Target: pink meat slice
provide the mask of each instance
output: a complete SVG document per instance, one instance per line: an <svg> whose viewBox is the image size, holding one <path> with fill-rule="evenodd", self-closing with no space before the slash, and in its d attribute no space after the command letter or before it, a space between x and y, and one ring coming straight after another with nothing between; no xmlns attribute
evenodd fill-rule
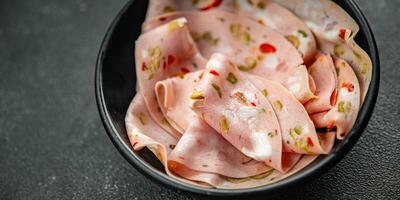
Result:
<svg viewBox="0 0 400 200"><path fill-rule="evenodd" d="M206 61L202 58L197 49L195 44L190 36L185 19L181 18L172 21L149 32L141 35L136 42L135 53L136 68L139 90L145 101L148 109L152 117L160 126L173 135L177 136L179 133L165 122L163 115L159 110L154 89L157 82L172 76L181 76L188 72L196 70L199 67L204 67Z"/></svg>
<svg viewBox="0 0 400 200"><path fill-rule="evenodd" d="M292 40L290 41L296 40L294 42L297 48L303 57L305 63L309 62L313 57L316 52L316 42L312 33L305 23L287 9L269 0L261 0L257 2L241 1L228 1L224 0L217 7L212 7L209 9L218 9L244 16L256 21L261 24L266 25L270 27ZM150 4L149 8L152 12L152 16L156 16L166 13L164 11L165 7L169 6L179 11L202 10L209 5L209 1L200 0L195 3L188 1L181 1L177 0L168 2L171 4L157 7L159 0L150 0ZM158 9L158 15L154 13ZM146 18L150 20L150 17Z"/></svg>
<svg viewBox="0 0 400 200"><path fill-rule="evenodd" d="M299 172L314 161L318 156L314 155L305 155L300 158L300 159L292 169L286 173L282 173L276 170L271 170L257 176L241 179L227 179L229 180L224 182L217 188L230 189L239 189L256 187L258 186L265 185L277 182L295 174Z"/></svg>
<svg viewBox="0 0 400 200"><path fill-rule="evenodd" d="M190 31L200 50L203 55L208 58L215 53L221 53L231 58L233 63L238 66L240 70L268 78L279 82L288 87L292 85L296 85L295 95L302 102L306 102L314 97L309 84L310 80L307 72L305 66L301 66L303 61L299 53L289 41L284 37L270 28L262 25L253 20L219 10L212 10L205 12L176 12L158 17L151 20L144 24L144 30L151 30L151 27L156 27L178 17L184 17L188 20L188 24ZM292 82L288 83L289 78Z"/></svg>
<svg viewBox="0 0 400 200"><path fill-rule="evenodd" d="M175 166L181 164L197 171L220 174L227 177L240 178L248 177L260 174L272 169L262 162L255 161L241 153L212 128L202 120L199 118L195 118L191 124L177 144L174 150L169 156L169 163Z"/></svg>
<svg viewBox="0 0 400 200"><path fill-rule="evenodd" d="M359 30L358 24L352 18L349 14L334 2L329 0L276 0L274 1L286 7L297 15L308 25L315 35L319 47L324 53L329 54L329 53L347 61L351 65L357 76L360 85L362 101L366 94L371 80L372 70L372 63L368 54L355 43L354 38Z"/></svg>
<svg viewBox="0 0 400 200"><path fill-rule="evenodd" d="M191 104L190 97L195 86L195 85L200 79L204 71L200 69L199 71L193 72L187 74L183 77L175 77L169 78L165 80L157 82L156 87L156 95L161 109L164 115L170 124L178 131L183 134L187 129L192 121L196 120L198 116L195 112L191 110L190 105Z"/></svg>
<svg viewBox="0 0 400 200"><path fill-rule="evenodd" d="M214 54L207 64L207 68L198 84L193 91L194 96L192 104L192 109L197 113L212 127L216 130L228 141L239 150L247 156L256 160L264 162L275 169L284 172L288 170L297 162L297 158L288 156L283 158L282 153L282 142L281 133L278 121L270 103L254 85L222 54Z"/></svg>
<svg viewBox="0 0 400 200"><path fill-rule="evenodd" d="M185 183L192 184L204 187L215 186L222 184L225 180L219 175L212 173L200 172L187 168L182 168L176 172L171 171L167 166L168 156L171 152L178 141L178 138L172 136L159 126L151 117L144 102L143 97L138 93L131 102L126 115L125 121L128 137L132 146L135 151L138 151L146 147L156 156L165 167L167 174Z"/></svg>
<svg viewBox="0 0 400 200"><path fill-rule="evenodd" d="M328 0L276 0L276 2L286 7L291 10L301 18L311 29L316 35L321 38L321 37L331 41L335 41L346 40L350 38L353 33L358 32L359 28L357 24L342 8L332 1ZM343 28L345 33L341 33Z"/></svg>
<svg viewBox="0 0 400 200"><path fill-rule="evenodd" d="M319 133L317 133L314 125L307 112L301 103L287 90L279 83L256 76L248 76L252 82L259 90L263 91L263 93L272 104L280 125L284 149L285 152L290 152L302 154L328 154L333 146L335 138L335 133L326 133L326 137L321 137ZM325 140L327 141L321 141L321 139Z"/></svg>
<svg viewBox="0 0 400 200"><path fill-rule="evenodd" d="M355 122L359 111L360 105L360 89L358 81L356 76L354 72L350 66L345 61L341 59L337 59L335 62L336 69L338 73L339 86L337 99L336 104L330 111L315 114L311 116L317 128L323 128L327 127L329 129L336 127L337 129L337 139L343 139L351 129Z"/></svg>
<svg viewBox="0 0 400 200"><path fill-rule="evenodd" d="M261 76L264 78L268 77L267 79L281 83L284 87L290 91L301 103L305 103L317 97L314 95L315 89L315 83L312 77L308 73L306 66L302 65L293 68L283 72L278 72L275 74L271 74L267 76ZM262 74L264 72L259 72Z"/></svg>
<svg viewBox="0 0 400 200"><path fill-rule="evenodd" d="M227 55L235 55L241 57L236 60L234 57L234 62L244 64L244 57L253 57L262 56L275 62L268 66L275 69L280 65L280 67L291 67L301 65L303 61L299 53L287 39L271 28L260 24L253 20L230 13L219 10L212 10L202 12L190 11L174 12L151 19L143 24L143 31L145 32L177 18L183 17L187 19L189 29L193 36L199 36L194 38L197 43L202 54L208 58L213 54L218 52ZM259 48L262 43L267 43L274 47L274 51L267 53L262 53Z"/></svg>
<svg viewBox="0 0 400 200"><path fill-rule="evenodd" d="M315 82L316 86L316 91L315 95L318 97L306 103L305 106L306 109L309 114L313 114L330 110L334 106L336 101L337 89L338 83L336 70L332 59L330 55L321 54L313 64L308 70L310 74L313 78Z"/></svg>

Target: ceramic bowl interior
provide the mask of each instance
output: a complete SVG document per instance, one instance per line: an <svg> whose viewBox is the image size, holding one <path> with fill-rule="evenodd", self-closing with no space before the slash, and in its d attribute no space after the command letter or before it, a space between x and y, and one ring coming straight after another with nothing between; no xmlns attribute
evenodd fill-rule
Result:
<svg viewBox="0 0 400 200"><path fill-rule="evenodd" d="M233 190L213 189L199 187L182 183L166 175L163 166L149 150L145 149L139 152L134 152L127 137L124 120L127 109L131 101L135 94L136 82L136 76L134 64L134 48L135 41L141 33L141 25L145 17L148 2L144 0L132 0L127 3L114 20L107 32L99 52L96 68L95 77L95 82L96 98L101 118L108 134L115 146L126 159L130 163L138 170L155 181L159 182L171 187L200 194L221 196L242 195L252 195L260 193L270 193L289 188L289 187L319 175L332 167L342 159L354 145L363 132L369 120L376 102L379 84L379 60L376 46L372 32L365 18L358 7L353 0L339 0L335 1L351 15L358 23L360 27L360 32L356 38L357 43L370 55L373 62L373 66L372 81L366 98L354 127L344 141L337 142L334 147L332 153L326 156L321 156L315 161L297 174L275 183L254 188Z"/></svg>

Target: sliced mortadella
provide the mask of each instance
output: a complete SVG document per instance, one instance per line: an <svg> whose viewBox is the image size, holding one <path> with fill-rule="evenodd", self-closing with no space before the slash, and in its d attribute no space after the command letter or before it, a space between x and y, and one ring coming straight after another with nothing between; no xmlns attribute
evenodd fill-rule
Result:
<svg viewBox="0 0 400 200"><path fill-rule="evenodd" d="M230 13L219 10L212 10L202 12L188 11L176 12L156 17L144 23L143 28L144 31L152 30L153 28L177 18L184 17L189 21L188 26L193 38L196 42L201 52L205 57L210 58L213 53L221 53L232 58L232 61L246 71L251 71L257 74L257 68L268 68L271 70L282 70L289 68L296 67L303 63L302 57L293 45L283 36L269 27L260 24L253 20ZM267 60L263 65L259 65L263 60Z"/></svg>
<svg viewBox="0 0 400 200"><path fill-rule="evenodd" d="M301 103L305 103L317 97L314 95L315 89L315 84L313 79L308 73L306 66L302 65L299 66L291 69L290 69L284 72L279 72L274 75L266 76L269 79L280 83L292 93Z"/></svg>
<svg viewBox="0 0 400 200"><path fill-rule="evenodd" d="M277 182L290 176L300 171L313 162L319 156L313 155L303 155L300 159L292 169L286 173L282 173L276 170L271 170L257 176L249 177L250 178L232 179L227 179L229 180L224 182L217 188L230 189L239 189L256 187L258 186L270 184L276 182Z"/></svg>
<svg viewBox="0 0 400 200"><path fill-rule="evenodd" d="M218 4L211 7L209 2L205 1L198 1L194 3L191 1L176 1L169 5L180 11L197 10L201 10L218 9L244 16L254 20L263 25L267 25L287 37L299 51L302 55L305 63L309 62L313 57L316 52L316 42L312 33L305 23L287 9L269 0L261 0L254 3L250 1L223 1ZM161 6L158 6L158 12L160 15L164 13ZM203 9L208 8L210 9Z"/></svg>
<svg viewBox="0 0 400 200"><path fill-rule="evenodd" d="M125 120L128 137L132 146L135 151L138 151L146 147L156 156L165 167L167 174L177 179L186 183L193 184L205 187L212 185L214 187L221 184L225 181L221 176L211 173L200 172L187 168L182 168L178 171L171 172L167 166L168 156L171 152L178 141L178 139L172 136L159 126L151 117L144 102L144 100L141 94L137 94L132 101L128 109ZM177 176L178 173L181 177Z"/></svg>
<svg viewBox="0 0 400 200"><path fill-rule="evenodd" d="M337 128L337 139L343 139L351 129L355 122L359 111L360 105L360 89L358 81L356 76L354 72L350 66L343 60L337 59L335 62L336 69L338 73L339 87L337 99L336 104L330 111L322 113L315 114L311 116L317 128L323 128L328 127L328 129L335 127Z"/></svg>
<svg viewBox="0 0 400 200"><path fill-rule="evenodd" d="M140 36L136 43L135 52L137 77L139 86L139 90L144 99L152 117L160 126L173 135L179 135L179 133L166 123L162 114L158 107L156 96L154 90L155 85L158 81L163 80L171 76L181 76L191 71L197 70L198 67L204 67L206 61L202 58L197 49L195 44L191 38L186 24L186 20L182 18L172 21L149 32Z"/></svg>
<svg viewBox="0 0 400 200"><path fill-rule="evenodd" d="M212 128L209 125L199 118L195 118L172 152L169 157L169 165L184 165L192 169L209 173L216 173L227 177L242 178L253 176L261 174L272 169L262 162L257 162L246 156L234 147Z"/></svg>
<svg viewBox="0 0 400 200"><path fill-rule="evenodd" d="M298 49L301 54L303 58L305 63L309 62L313 57L317 51L316 41L312 33L305 23L291 12L285 8L271 1L267 0L262 0L255 3L249 3L249 1L237 1L237 7L227 1L222 5L217 8L222 9L252 18L261 24L265 24L271 27L275 30L286 36L287 39Z"/></svg>
<svg viewBox="0 0 400 200"><path fill-rule="evenodd" d="M200 50L204 56L209 57L214 53L222 53L231 58L233 63L238 66L239 70L257 75L280 82L286 87L291 90L300 101L304 103L315 97L309 87L310 83L306 67L300 64L303 62L301 56L291 43L282 36L268 27L259 24L253 20L245 18L229 13L217 10L213 10L205 12L177 12L155 18L144 25L144 29L162 24L178 17L184 16L189 21L188 25L193 37L197 43Z"/></svg>
<svg viewBox="0 0 400 200"><path fill-rule="evenodd" d="M189 73L182 77L174 77L161 81L156 84L156 93L159 105L164 115L170 124L178 131L183 134L187 129L192 121L196 120L198 116L191 110L190 105L191 103L190 98L192 94L193 89L195 85L200 79L204 72L205 71L202 70L198 71Z"/></svg>
<svg viewBox="0 0 400 200"><path fill-rule="evenodd" d="M359 28L356 22L352 19L350 15L334 2L329 0L273 0L276 2L284 6L293 12L306 22L306 23L317 36L332 41L346 40L350 38L352 34L358 32Z"/></svg>
<svg viewBox="0 0 400 200"><path fill-rule="evenodd" d="M292 152L302 154L325 154L329 153L334 144L335 134L331 133L326 137L320 137L327 141L320 141L314 125L307 112L301 103L286 89L279 83L262 78L258 76L248 76L252 82L264 95L272 104L280 125L285 153L286 152Z"/></svg>
<svg viewBox="0 0 400 200"><path fill-rule="evenodd" d="M151 143L156 142L162 144L166 147L175 146L179 138L172 136L164 131L161 127L157 125L151 117L145 105L143 97L138 93L134 98L130 106L126 115L125 122L129 138L134 150L141 150L143 147L151 145ZM161 161L164 160L160 154L160 151L153 151ZM172 149L170 148L165 148L165 155L169 154Z"/></svg>
<svg viewBox="0 0 400 200"><path fill-rule="evenodd" d="M178 8L176 4L176 0L149 0L149 3L146 15L146 19L150 19L153 17L158 16L162 14L173 12L177 10Z"/></svg>
<svg viewBox="0 0 400 200"><path fill-rule="evenodd" d="M291 168L294 164L283 164L282 151L282 142L281 133L278 121L271 105L265 97L239 70L222 54L214 54L207 64L207 68L202 78L199 83L195 88L191 97L194 101L191 108L197 113L212 127L216 130L228 141L245 155L255 160L264 162L275 169L284 172Z"/></svg>
<svg viewBox="0 0 400 200"><path fill-rule="evenodd" d="M327 111L331 109L335 105L337 92L337 87L338 83L336 70L332 59L330 55L325 55L321 54L313 64L308 70L310 74L313 78L315 82L316 86L316 91L315 95L318 97L306 103L305 107L308 113L311 114Z"/></svg>
<svg viewBox="0 0 400 200"><path fill-rule="evenodd" d="M371 80L372 70L372 63L368 54L355 43L354 39L359 30L359 26L349 14L334 2L329 0L274 0L278 3L286 7L300 17L310 28L314 32L319 47L324 53L328 54L330 53L347 61L353 68L360 83L361 95L363 100L367 92Z"/></svg>
<svg viewBox="0 0 400 200"><path fill-rule="evenodd" d="M332 54L335 57L343 59L350 64L358 79L360 86L362 102L368 90L372 74L372 62L368 54L362 49L351 39L348 43L339 43L325 42L321 42L320 48L323 52Z"/></svg>

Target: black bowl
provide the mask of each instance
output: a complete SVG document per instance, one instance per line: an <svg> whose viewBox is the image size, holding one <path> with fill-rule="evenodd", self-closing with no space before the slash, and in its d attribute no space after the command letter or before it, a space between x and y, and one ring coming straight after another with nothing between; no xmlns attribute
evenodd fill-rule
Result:
<svg viewBox="0 0 400 200"><path fill-rule="evenodd" d="M334 147L333 152L326 156L321 156L315 161L304 169L296 174L278 182L268 185L254 188L233 190L213 189L209 189L181 183L165 174L163 167L156 157L148 150L144 150L140 152L134 152L127 137L124 119L127 109L131 101L135 94L136 76L134 64L134 47L135 41L141 33L141 25L144 20L147 7L147 1L139 0L132 0L127 3L114 20L107 32L98 55L95 74L95 87L97 103L101 118L108 134L115 146L126 159L130 163L139 171L152 179L171 187L200 194L222 196L226 196L251 195L261 193L271 193L288 188L322 174L339 162L349 151L356 143L366 127L374 108L378 93L380 70L378 52L373 34L368 23L359 8L353 0L339 0L335 1L351 15L356 20L360 27L360 31L356 39L357 43L370 55L373 63L372 81L364 103L359 113L358 118L354 126L345 140L337 143Z"/></svg>

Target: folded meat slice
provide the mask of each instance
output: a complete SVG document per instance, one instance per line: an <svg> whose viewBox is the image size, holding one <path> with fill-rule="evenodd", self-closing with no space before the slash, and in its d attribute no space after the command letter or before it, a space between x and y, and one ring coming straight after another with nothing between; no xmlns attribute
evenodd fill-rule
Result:
<svg viewBox="0 0 400 200"><path fill-rule="evenodd" d="M338 73L339 86L337 100L335 105L330 111L322 113L318 113L311 116L317 128L323 128L327 127L329 129L336 127L337 129L337 138L340 139L344 139L344 138L350 130L354 124L358 114L360 106L360 89L358 81L356 76L354 72L350 66L345 61L341 59L337 59L335 62L336 70Z"/></svg>
<svg viewBox="0 0 400 200"><path fill-rule="evenodd" d="M137 94L132 101L128 109L125 120L128 137L132 146L135 151L138 151L146 147L156 156L165 167L167 174L185 183L197 185L205 187L220 185L226 180L217 174L196 171L189 168L183 167L179 170L173 172L169 170L167 163L169 155L177 143L179 139L170 135L155 122L151 117L147 109L141 94Z"/></svg>
<svg viewBox="0 0 400 200"><path fill-rule="evenodd" d="M192 109L197 113L212 127L216 130L228 141L245 155L258 161L263 161L268 165L280 171L285 172L293 166L298 160L298 156L282 155L282 142L281 133L278 121L271 105L265 97L248 79L244 74L240 73L234 65L222 54L214 54L207 64L207 68L198 84L193 91L191 98L193 99L192 105Z"/></svg>
<svg viewBox="0 0 400 200"><path fill-rule="evenodd" d="M338 83L336 70L332 59L330 55L321 54L313 64L308 70L310 74L315 82L316 86L316 92L315 94L318 98L313 99L305 104L305 108L309 114L313 114L330 110L334 106L336 101L337 89Z"/></svg>
<svg viewBox="0 0 400 200"><path fill-rule="evenodd" d="M236 6L230 2L226 1L220 6L217 8L232 12L249 17L255 20L261 24L265 24L273 28L273 29L286 36L286 37L298 50L302 56L305 63L310 62L317 51L317 48L315 39L312 33L305 23L291 12L285 8L269 0L262 0L253 3L250 1L238 1Z"/></svg>
<svg viewBox="0 0 400 200"><path fill-rule="evenodd" d="M261 174L272 169L262 162L257 162L246 156L234 147L212 128L202 120L199 118L194 118L192 122L170 155L168 160L169 166L179 167L177 166L182 165L195 170L210 173L214 173L222 175L226 177L243 178Z"/></svg>
<svg viewBox="0 0 400 200"><path fill-rule="evenodd" d="M250 66L255 70L259 67L257 61L265 59L271 61L268 65L260 67L268 67L272 69L281 69L295 67L303 63L301 56L298 52L288 40L270 27L262 25L253 20L230 13L219 10L211 10L202 12L189 11L175 12L159 16L151 19L143 24L143 31L145 32L175 19L183 17L187 19L189 29L193 38L197 43L202 54L208 58L215 53L221 53L225 55L234 55L237 57L232 57L233 62L250 67L249 64L254 64L245 62L246 57L253 58L248 60L256 61L255 66Z"/></svg>
<svg viewBox="0 0 400 200"><path fill-rule="evenodd" d="M231 58L233 63L238 66L239 70L272 79L281 83L288 88L294 85L295 96L302 102L306 102L314 97L309 84L310 80L305 66L301 66L303 61L299 53L287 39L267 26L262 25L253 20L219 10L213 10L204 12L176 12L158 17L151 20L144 24L144 30L151 30L151 27L155 27L168 22L173 19L180 17L185 17L188 21L188 27L202 54L208 58L215 53L222 53Z"/></svg>
<svg viewBox="0 0 400 200"><path fill-rule="evenodd" d="M171 78L158 82L156 86L157 90L157 95L161 108L165 112L167 119L183 128L184 133L178 143L169 157L169 166L175 169L179 169L183 167L187 167L198 171L202 171L219 174L231 178L244 178L261 174L272 169L262 162L255 161L247 157L228 142L217 132L207 124L200 119L199 116L190 109L191 97L195 84L198 82L204 71L199 71L186 74L183 79L177 77Z"/></svg>
<svg viewBox="0 0 400 200"><path fill-rule="evenodd" d="M285 35L288 40L292 42L294 46L298 49L306 63L312 59L316 52L316 42L312 33L305 23L287 9L269 0L260 0L256 2L248 1L231 1L229 0L221 1L217 4L213 4L208 1L202 0L194 2L188 1L173 0L168 2L161 1L166 5L160 7L160 0L150 0L150 4L149 8L153 16L157 16L165 13L165 8L170 7L177 11L202 10L218 9L221 10L247 17L263 25L265 24L282 34ZM158 15L155 15L156 10L158 10ZM147 19L150 19L149 15Z"/></svg>
<svg viewBox="0 0 400 200"><path fill-rule="evenodd" d="M300 159L292 169L286 173L282 173L276 170L271 170L259 175L247 178L235 179L227 179L229 180L224 182L217 188L228 189L239 189L255 187L269 184L277 182L299 172L313 162L318 156L314 155L305 155L300 158Z"/></svg>
<svg viewBox="0 0 400 200"><path fill-rule="evenodd" d="M357 76L360 85L362 101L367 93L371 79L372 71L372 63L370 58L366 52L357 45L354 39L359 30L359 26L345 10L332 1L328 0L273 0L276 2L286 7L297 15L308 25L315 35L319 47L325 54L332 54L347 61L351 65Z"/></svg>
<svg viewBox="0 0 400 200"><path fill-rule="evenodd" d="M325 154L329 153L334 143L335 137L335 133L325 133L325 136L319 133L317 133L314 125L307 112L301 103L287 90L279 83L272 81L254 75L249 77L252 82L264 95L273 105L273 108L278 119L280 125L284 149L285 152L292 152L302 154Z"/></svg>
<svg viewBox="0 0 400 200"><path fill-rule="evenodd" d="M342 40L346 40L350 38L352 34L358 32L359 28L356 22L352 19L350 15L334 2L329 0L273 0L291 10L303 20L311 29L318 36L334 42Z"/></svg>
<svg viewBox="0 0 400 200"><path fill-rule="evenodd" d="M156 94L160 108L166 118L171 125L182 134L186 131L192 121L196 120L198 116L195 112L191 110L190 105L190 97L194 88L196 83L200 80L201 77L204 72L203 70L198 70L200 71L192 72L187 74L183 77L172 77L162 81L157 82L156 87Z"/></svg>
<svg viewBox="0 0 400 200"><path fill-rule="evenodd" d="M154 89L157 82L172 76L182 76L186 73L193 71L205 66L205 59L200 56L195 44L190 36L185 19L181 18L172 21L149 32L141 35L136 42L135 53L136 69L139 91L143 97L146 103L146 105L152 117L160 126L173 135L177 136L179 133L166 123L162 114L159 110L157 101Z"/></svg>
<svg viewBox="0 0 400 200"><path fill-rule="evenodd" d="M312 77L308 73L306 66L300 64L300 66L293 68L283 72L278 72L274 74L271 74L267 76L261 76L263 77L280 83L294 95L301 103L305 103L317 97L314 94L316 88L315 83ZM262 73L264 72L259 72Z"/></svg>

